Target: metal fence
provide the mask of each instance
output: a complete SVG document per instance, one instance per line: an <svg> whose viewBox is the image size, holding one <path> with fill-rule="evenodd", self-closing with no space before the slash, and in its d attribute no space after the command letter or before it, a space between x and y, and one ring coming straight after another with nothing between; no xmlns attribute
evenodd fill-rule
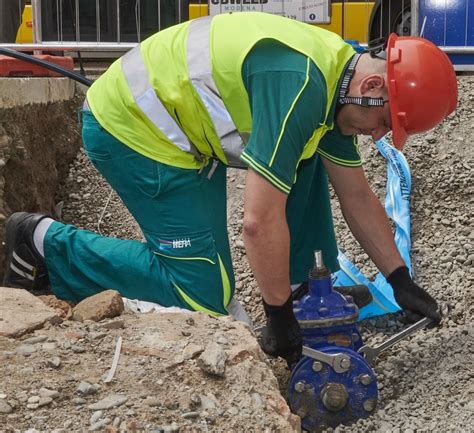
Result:
<svg viewBox="0 0 474 433"><path fill-rule="evenodd" d="M35 0L31 0L33 31L33 39L31 43L16 44L0 42L0 46L25 51L37 50L60 51L88 51L125 52L144 39L157 31L188 19L189 0ZM17 2L17 8L21 10L24 0L0 0L0 1ZM203 5L208 3L203 0Z"/></svg>
<svg viewBox="0 0 474 433"><path fill-rule="evenodd" d="M33 15L33 43L0 45L25 51L37 50L72 51L94 51L125 52L153 33L169 26L189 19L190 4L194 5L191 9L213 14L232 11L259 10L268 11L312 23L329 23L343 38L351 39L355 25L361 29L356 38L365 42L395 32L402 35L421 35L431 40L453 55L474 55L474 0L360 0L356 2L349 0L329 0L316 2L311 0L279 0L263 2L236 0L38 0L31 0ZM21 10L24 0L0 0L15 5L17 11Z"/></svg>

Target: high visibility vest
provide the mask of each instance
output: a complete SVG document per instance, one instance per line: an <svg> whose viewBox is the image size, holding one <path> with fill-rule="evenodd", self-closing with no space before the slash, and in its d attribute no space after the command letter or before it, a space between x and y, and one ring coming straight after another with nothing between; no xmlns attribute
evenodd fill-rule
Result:
<svg viewBox="0 0 474 433"><path fill-rule="evenodd" d="M114 136L138 152L158 161L184 168L198 168L210 158L216 158L229 165L244 166L239 158L252 131L252 120L249 99L242 79L241 70L247 54L257 42L263 39L273 39L309 57L325 77L327 94L320 97L327 99L326 119L305 145L301 160L313 156L323 135L333 127L331 119L327 118L335 93L337 84L346 64L354 54L354 49L335 34L310 25L269 14L247 12L226 14L196 19L164 30L147 39L114 63L92 86L87 93L88 102L99 123Z"/></svg>

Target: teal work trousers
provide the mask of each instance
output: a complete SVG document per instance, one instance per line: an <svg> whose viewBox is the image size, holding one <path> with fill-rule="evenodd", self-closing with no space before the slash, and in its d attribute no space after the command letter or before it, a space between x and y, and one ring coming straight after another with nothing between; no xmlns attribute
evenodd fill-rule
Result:
<svg viewBox="0 0 474 433"><path fill-rule="evenodd" d="M211 163L201 171L174 167L150 159L129 148L103 129L90 112L83 112L83 142L88 157L118 194L139 225L145 237L145 242L106 237L57 222L50 226L44 241L46 263L53 291L58 297L76 302L106 289L115 289L125 297L159 303L164 306L174 306L217 314L227 314L226 308L234 292L234 277L227 232L226 197L226 168L222 163L213 168ZM333 271L337 270L337 251L332 221L326 173L319 156L301 162L298 172L298 178L288 198L287 215L291 241L290 277L292 284L307 281L308 270L313 266L313 251L321 248L324 252L326 265Z"/></svg>

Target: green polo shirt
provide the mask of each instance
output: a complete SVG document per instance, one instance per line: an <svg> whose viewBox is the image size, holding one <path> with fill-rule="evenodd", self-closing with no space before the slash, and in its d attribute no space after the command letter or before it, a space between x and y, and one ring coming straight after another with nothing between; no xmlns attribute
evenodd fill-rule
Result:
<svg viewBox="0 0 474 433"><path fill-rule="evenodd" d="M252 114L252 132L248 143L241 157L246 164L263 176L277 188L288 194L297 180L297 171L305 144L309 141L316 129L326 120L327 94L324 76L313 62L306 56L274 40L263 40L254 47L245 60L242 71L244 84L249 95ZM361 166L361 162L356 137L342 135L336 125L322 139L318 147L317 153L337 164L353 167ZM326 123L330 125L334 120L336 100L334 100Z"/></svg>

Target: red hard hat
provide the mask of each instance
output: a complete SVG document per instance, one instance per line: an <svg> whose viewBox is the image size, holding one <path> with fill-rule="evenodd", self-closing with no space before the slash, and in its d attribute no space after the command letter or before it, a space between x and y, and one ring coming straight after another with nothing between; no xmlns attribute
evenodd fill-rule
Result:
<svg viewBox="0 0 474 433"><path fill-rule="evenodd" d="M389 37L387 48L387 66L388 92L390 105L393 137L393 142L396 148L402 149L408 135L422 132L432 129L456 109L457 101L457 82L454 69L447 55L431 42L425 39L417 37L400 37L393 33Z"/></svg>

